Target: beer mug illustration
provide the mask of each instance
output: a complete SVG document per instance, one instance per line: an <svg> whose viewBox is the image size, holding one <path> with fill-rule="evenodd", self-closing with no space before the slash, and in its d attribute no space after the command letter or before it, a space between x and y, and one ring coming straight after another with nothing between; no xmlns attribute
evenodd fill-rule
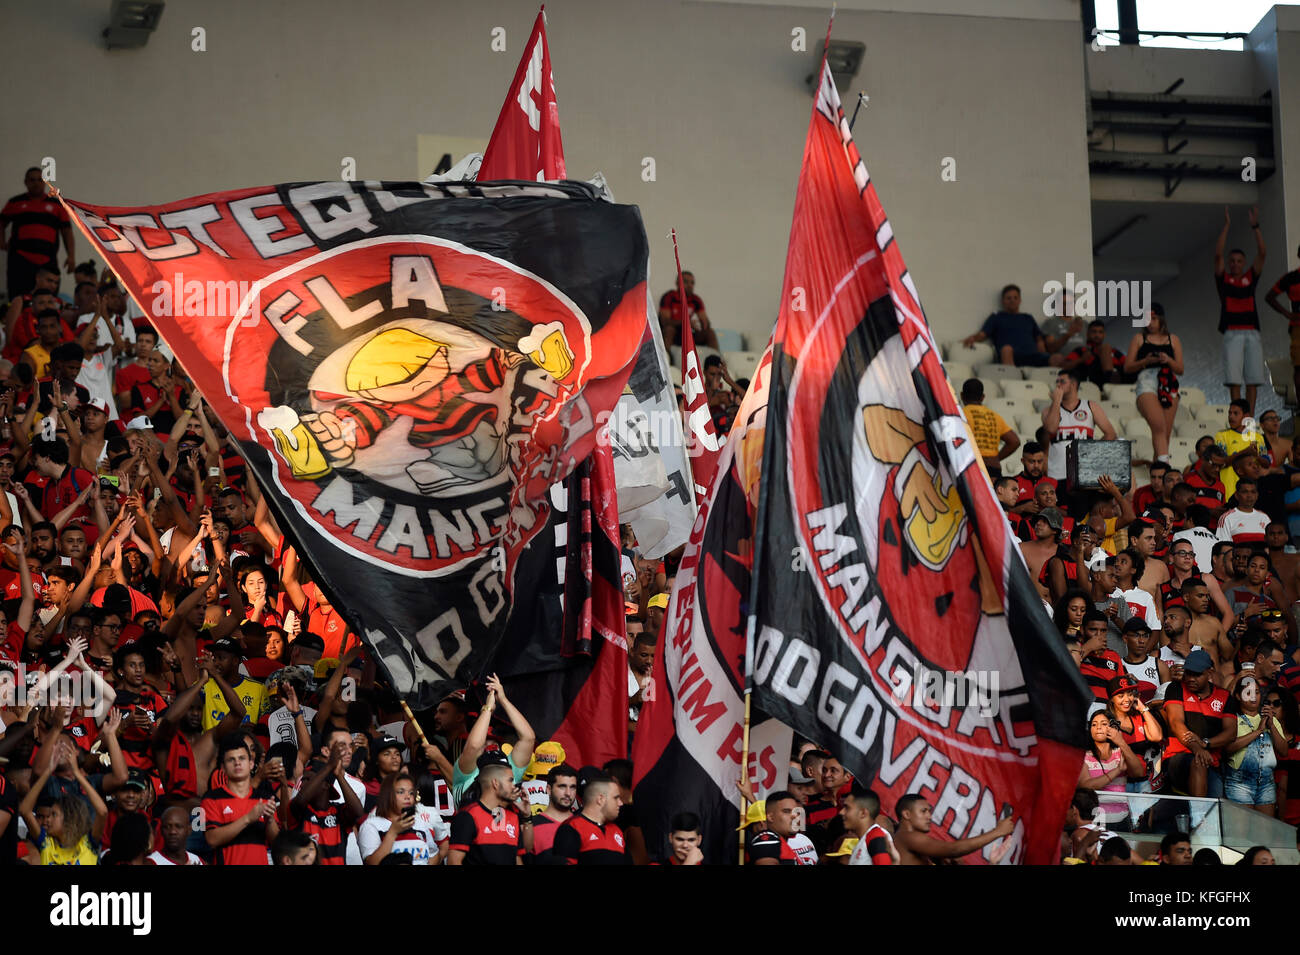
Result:
<svg viewBox="0 0 1300 955"><path fill-rule="evenodd" d="M528 356L533 363L544 370L554 378L559 379L565 377L574 367L574 356L567 343L561 323L555 322L535 327L531 334L518 341L519 351Z"/></svg>
<svg viewBox="0 0 1300 955"><path fill-rule="evenodd" d="M258 424L271 434L275 442L277 452L289 466L293 477L302 480L316 480L330 473L331 468L315 438L294 409L286 406L265 409L259 413Z"/></svg>

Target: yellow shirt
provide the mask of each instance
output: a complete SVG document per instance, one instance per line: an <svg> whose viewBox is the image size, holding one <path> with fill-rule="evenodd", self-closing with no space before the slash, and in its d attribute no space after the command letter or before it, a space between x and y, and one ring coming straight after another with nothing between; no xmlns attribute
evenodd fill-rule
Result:
<svg viewBox="0 0 1300 955"><path fill-rule="evenodd" d="M1214 435L1215 442L1223 446L1229 458L1254 445L1262 452L1266 451L1266 446L1262 434L1257 433L1253 435L1253 440L1243 433L1230 429L1224 429ZM1224 467L1220 473L1220 479L1224 486L1225 492L1225 501L1235 493L1235 489L1239 476L1232 467Z"/></svg>
<svg viewBox="0 0 1300 955"><path fill-rule="evenodd" d="M1000 451L1001 436L1011 429L1003 418L996 412L982 405L974 404L964 405L964 411L981 457L997 457Z"/></svg>
<svg viewBox="0 0 1300 955"><path fill-rule="evenodd" d="M245 708L244 723L257 723L263 715L269 712L269 702L265 685L246 678L233 687L235 694L239 697ZM218 725L231 710L215 680L210 679L204 687L203 727L205 731Z"/></svg>
<svg viewBox="0 0 1300 955"><path fill-rule="evenodd" d="M40 865L98 865L98 859L88 836L83 836L74 847L64 847L53 838L48 836L43 827L34 843L40 848Z"/></svg>

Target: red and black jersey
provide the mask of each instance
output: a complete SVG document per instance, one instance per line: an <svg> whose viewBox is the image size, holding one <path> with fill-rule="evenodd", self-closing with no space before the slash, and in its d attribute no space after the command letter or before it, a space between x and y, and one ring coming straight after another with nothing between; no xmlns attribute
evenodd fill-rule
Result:
<svg viewBox="0 0 1300 955"><path fill-rule="evenodd" d="M334 865L341 866L346 864L346 838L350 827L344 827L341 811L343 807L338 804L331 803L325 810L317 810L312 807L306 807L305 814L300 817L296 807L291 806L289 811L290 829L303 831L317 844L318 856L321 865Z"/></svg>
<svg viewBox="0 0 1300 955"><path fill-rule="evenodd" d="M579 813L561 825L555 836L553 847L554 859L557 863L571 865L619 865L628 864L630 858L626 855L623 831L614 823L600 825Z"/></svg>
<svg viewBox="0 0 1300 955"><path fill-rule="evenodd" d="M1017 505L1027 503L1034 500L1036 488L1040 484L1046 483L1050 486L1057 487L1059 482L1045 475L1035 480L1030 478L1023 473L1016 477L1019 490Z"/></svg>
<svg viewBox="0 0 1300 955"><path fill-rule="evenodd" d="M1054 555L1045 561L1040 570L1039 581L1043 586L1050 586L1049 568L1053 559L1060 559L1063 565L1068 586L1077 586L1078 576L1078 563L1073 556L1069 547L1064 545L1059 545Z"/></svg>
<svg viewBox="0 0 1300 955"><path fill-rule="evenodd" d="M0 230L12 223L14 227L8 246L10 255L17 255L36 266L55 263L59 246L60 230L70 226L70 217L60 202L52 196L23 193L10 198L0 210Z"/></svg>
<svg viewBox="0 0 1300 955"><path fill-rule="evenodd" d="M837 817L839 813L839 808L834 801L829 801L823 798L807 803L805 807L805 813L808 825L813 826L824 825Z"/></svg>
<svg viewBox="0 0 1300 955"><path fill-rule="evenodd" d="M1081 674L1097 699L1103 702L1108 702L1110 697L1108 683L1117 676L1126 673L1122 660L1116 652L1108 649L1083 658L1080 667Z"/></svg>
<svg viewBox="0 0 1300 955"><path fill-rule="evenodd" d="M197 766L194 752L191 744L184 734L177 731L169 744L163 780L168 800L179 800L195 798L198 794Z"/></svg>
<svg viewBox="0 0 1300 955"><path fill-rule="evenodd" d="M1181 596L1181 587L1188 583L1197 582L1205 583L1204 578L1198 574L1192 574L1181 584L1176 584L1171 580L1162 581L1160 585L1160 592L1161 606L1165 606L1169 600Z"/></svg>
<svg viewBox="0 0 1300 955"><path fill-rule="evenodd" d="M158 719L168 706L161 696L146 684L138 693L124 687L118 690L114 705L124 711L119 740L123 755L128 767L152 771L155 765L150 742ZM135 726L132 718L137 711L147 713L150 725L146 731Z"/></svg>
<svg viewBox="0 0 1300 955"><path fill-rule="evenodd" d="M1035 539L1032 526L1031 521L1023 515L1012 511L1006 511L1006 516L1016 537L1022 541L1029 542Z"/></svg>
<svg viewBox="0 0 1300 955"><path fill-rule="evenodd" d="M1295 312L1300 312L1300 270L1294 270L1283 275L1273 287L1272 292L1280 295L1285 294L1288 300L1290 311ZM1290 324L1295 325L1299 324L1293 320Z"/></svg>
<svg viewBox="0 0 1300 955"><path fill-rule="evenodd" d="M263 819L246 825L231 842L214 850L213 865L268 865L267 842L267 824ZM259 803L269 796L260 795L257 790L251 791L247 797L239 797L223 786L211 788L201 801L200 805L206 831L230 824L249 812Z"/></svg>
<svg viewBox="0 0 1300 955"><path fill-rule="evenodd" d="M150 381L152 377L147 365L132 363L117 371L114 380L114 394L130 394L137 385L141 385Z"/></svg>
<svg viewBox="0 0 1300 955"><path fill-rule="evenodd" d="M1219 324L1219 332L1231 329L1260 329L1255 299L1255 294L1258 278L1252 267L1240 276L1232 276L1225 273L1216 276L1216 285L1221 303L1221 312Z"/></svg>
<svg viewBox="0 0 1300 955"><path fill-rule="evenodd" d="M1226 499L1225 487L1220 479L1211 484L1196 471L1192 470L1185 478L1185 482L1197 491L1197 496L1194 503L1199 504L1213 510L1220 509L1224 506Z"/></svg>
<svg viewBox="0 0 1300 955"><path fill-rule="evenodd" d="M453 818L450 827L450 850L465 852L464 865L516 865L518 858L524 854L519 816L513 809L503 807L495 813L479 800L458 812Z"/></svg>
<svg viewBox="0 0 1300 955"><path fill-rule="evenodd" d="M770 830L765 830L754 835L749 839L746 851L748 861L751 865L762 859L775 859L779 865L789 865L794 866L799 865L797 855L787 840Z"/></svg>
<svg viewBox="0 0 1300 955"><path fill-rule="evenodd" d="M533 824L533 840L532 861L536 864L546 865L554 863L554 855L553 850L555 838L562 824L541 812L532 816Z"/></svg>
<svg viewBox="0 0 1300 955"><path fill-rule="evenodd" d="M24 481L36 509L47 519L51 519L75 500L86 487L95 481L95 476L85 469L68 466L57 480L32 471ZM85 504L72 516L75 518L91 516Z"/></svg>
<svg viewBox="0 0 1300 955"><path fill-rule="evenodd" d="M894 857L891 851L892 841L889 833L878 824L873 824L861 839L866 845L865 851L870 860L872 865L894 865Z"/></svg>
<svg viewBox="0 0 1300 955"><path fill-rule="evenodd" d="M1194 736L1205 739L1212 738L1223 731L1222 718L1225 714L1230 697L1227 690L1213 686L1208 697L1201 698L1187 690L1182 681L1174 681L1169 685L1164 698L1166 704L1175 703L1183 706L1183 722ZM1191 752L1174 733L1170 732L1165 737L1164 757ZM1219 765L1220 750L1212 750L1214 765Z"/></svg>

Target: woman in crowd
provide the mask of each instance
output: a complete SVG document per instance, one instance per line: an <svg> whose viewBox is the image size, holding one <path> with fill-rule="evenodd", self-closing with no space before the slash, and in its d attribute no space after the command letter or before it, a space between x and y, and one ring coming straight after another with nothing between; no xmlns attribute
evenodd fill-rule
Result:
<svg viewBox="0 0 1300 955"><path fill-rule="evenodd" d="M1066 591L1053 607L1053 620L1072 653L1076 653L1076 660L1082 657L1077 653L1079 641L1082 635L1082 625L1083 617L1090 605L1088 597L1082 590L1072 589Z"/></svg>
<svg viewBox="0 0 1300 955"><path fill-rule="evenodd" d="M388 776L380 786L375 812L362 823L357 838L361 855L366 865L380 865L392 852L409 854L413 865L440 865L449 847L449 832L437 834L417 817L415 782L409 774L402 772Z"/></svg>
<svg viewBox="0 0 1300 955"><path fill-rule="evenodd" d="M1184 371L1182 343L1178 337L1170 332L1161 305L1153 303L1148 326L1132 337L1127 350L1124 372L1137 375L1136 402L1138 410L1150 428L1155 459L1168 463L1170 440L1179 403L1179 377Z"/></svg>
<svg viewBox="0 0 1300 955"><path fill-rule="evenodd" d="M1085 754L1077 788L1096 790L1102 793L1124 795L1128 778L1141 778L1145 773L1145 764L1129 747L1112 718L1105 710L1098 710L1089 720L1090 748ZM1127 831L1130 827L1128 820L1129 812L1127 799L1101 794L1099 807L1104 816L1105 825L1112 831Z"/></svg>
<svg viewBox="0 0 1300 955"><path fill-rule="evenodd" d="M1224 784L1224 796L1233 802L1249 806L1266 815L1275 816L1277 799L1274 774L1278 761L1287 757L1288 740L1281 722L1272 705L1263 701L1259 685L1254 676L1246 676L1238 682L1234 693L1239 709L1237 716L1237 738L1227 744Z"/></svg>

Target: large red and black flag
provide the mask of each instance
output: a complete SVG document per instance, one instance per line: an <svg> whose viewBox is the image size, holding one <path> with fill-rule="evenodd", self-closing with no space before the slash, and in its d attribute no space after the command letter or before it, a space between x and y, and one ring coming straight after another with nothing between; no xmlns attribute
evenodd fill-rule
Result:
<svg viewBox="0 0 1300 955"><path fill-rule="evenodd" d="M584 462L596 444L600 421L618 401L645 331L647 248L638 210L602 201L583 184L321 182L248 189L144 208L112 208L67 202L81 227L152 321L240 446L278 518L354 630L371 646L395 688L416 707L432 702L447 683L479 676L507 628L517 595L538 585L519 570L521 554L548 519L547 492Z"/></svg>
<svg viewBox="0 0 1300 955"><path fill-rule="evenodd" d="M1081 762L1087 693L1031 582L944 372L940 358L890 226L854 144L828 67L824 64L803 158L773 352L760 502L756 520L750 670L755 706L829 748L861 780L876 789L888 813L903 794L920 793L934 804L934 829L941 837L962 838L991 830L1008 805L1018 819L1006 860L1044 864L1052 859Z"/></svg>
<svg viewBox="0 0 1300 955"><path fill-rule="evenodd" d="M633 745L635 803L651 856L666 853L671 817L679 812L694 812L703 819L705 861L713 865L736 861L740 776L746 771L758 796L785 786L788 775L790 731L773 720L758 719L751 735L748 764L743 763L744 671L745 636L751 586L753 532L764 434L771 351L760 360L717 461L716 474L681 560L653 670L651 689L642 708Z"/></svg>

